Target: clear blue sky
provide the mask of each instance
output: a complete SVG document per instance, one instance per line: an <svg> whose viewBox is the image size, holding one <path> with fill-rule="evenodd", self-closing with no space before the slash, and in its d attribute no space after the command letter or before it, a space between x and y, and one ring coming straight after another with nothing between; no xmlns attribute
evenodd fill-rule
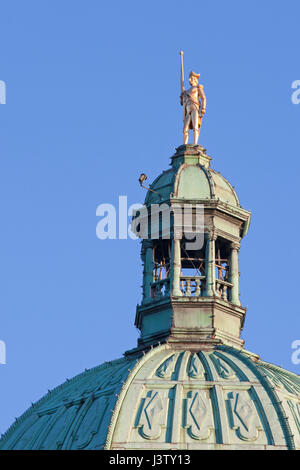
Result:
<svg viewBox="0 0 300 470"><path fill-rule="evenodd" d="M207 96L207 112L199 140L213 158L212 167L222 172L236 188L243 206L253 212L251 229L241 248L241 298L248 311L243 335L246 349L259 353L263 359L299 373L300 367L291 363L291 342L300 338L299 317L299 141L300 107L291 103L291 83L299 77L299 1L262 1L144 1L54 0L1 2L0 25L1 56L0 77L7 84L7 105L0 105L0 139L1 157L0 180L1 227L0 262L0 338L7 344L7 365L0 365L0 432L4 431L13 420L50 389L85 369L121 356L124 351L135 346L138 334L133 325L136 305L140 301L142 274L139 243L132 240L99 241L96 237L96 208L99 203L117 203L119 195L127 195L129 203L142 202L145 194L136 180L143 170L151 181L162 170L167 168L175 147L182 143L182 110L179 104L180 83L179 50L184 49L185 69L199 71Z"/></svg>

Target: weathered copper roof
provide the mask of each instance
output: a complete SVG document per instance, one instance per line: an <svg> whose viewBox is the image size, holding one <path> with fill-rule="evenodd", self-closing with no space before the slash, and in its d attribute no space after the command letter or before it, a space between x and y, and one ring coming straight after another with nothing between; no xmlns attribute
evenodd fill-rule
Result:
<svg viewBox="0 0 300 470"><path fill-rule="evenodd" d="M119 359L87 371L66 382L49 393L22 415L0 440L0 449L225 449L300 449L300 377L281 368L261 361L256 355L221 345L209 352L199 351L177 350L166 344L149 350L146 354L138 357Z"/></svg>
<svg viewBox="0 0 300 470"><path fill-rule="evenodd" d="M206 155L205 151L202 147L198 146L199 156L198 158L180 150L181 148L177 149L177 153L172 157L172 168L161 173L149 187L153 190L160 194L159 195L150 191L146 194L145 205L156 203L173 198L189 200L218 200L235 207L240 207L239 199L232 185L219 173L210 168L209 161L212 159ZM191 146L191 151L195 152L194 146Z"/></svg>

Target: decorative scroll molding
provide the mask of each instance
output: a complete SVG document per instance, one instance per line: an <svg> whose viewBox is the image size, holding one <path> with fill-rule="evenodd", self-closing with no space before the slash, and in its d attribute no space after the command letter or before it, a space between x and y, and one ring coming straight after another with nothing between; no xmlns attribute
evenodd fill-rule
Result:
<svg viewBox="0 0 300 470"><path fill-rule="evenodd" d="M156 371L156 375L161 378L167 379L171 378L173 372L175 367L176 361L175 362L176 355L173 355L170 357L161 364Z"/></svg>
<svg viewBox="0 0 300 470"><path fill-rule="evenodd" d="M262 427L255 408L253 401L250 397L248 392L244 391L235 391L228 394L232 414L231 418L232 424L232 429L234 429L238 438L244 441L248 441L252 442L258 439L259 435L259 431L261 431Z"/></svg>
<svg viewBox="0 0 300 470"><path fill-rule="evenodd" d="M219 376L226 380L238 380L238 378L235 372L230 366L227 362L220 358L212 355L211 357L215 366L216 369Z"/></svg>
<svg viewBox="0 0 300 470"><path fill-rule="evenodd" d="M214 427L210 409L210 403L204 390L197 391L193 391L189 392L189 396L187 399L186 422L185 426L190 437L196 440L205 440L209 438L211 431Z"/></svg>
<svg viewBox="0 0 300 470"><path fill-rule="evenodd" d="M138 424L140 435L146 439L152 440L157 439L160 437L162 430L162 426L166 425L165 424L166 418L166 406L168 402L165 391L151 391L148 395L144 400L143 408L140 417L139 424Z"/></svg>
<svg viewBox="0 0 300 470"><path fill-rule="evenodd" d="M200 362L199 356L195 353L194 353L190 360L187 373L188 373L188 376L192 378L203 379L205 378L205 371L201 361Z"/></svg>

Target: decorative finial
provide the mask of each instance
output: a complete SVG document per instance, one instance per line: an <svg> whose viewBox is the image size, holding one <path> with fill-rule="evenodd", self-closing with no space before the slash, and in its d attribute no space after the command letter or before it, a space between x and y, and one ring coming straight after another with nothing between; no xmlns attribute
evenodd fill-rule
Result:
<svg viewBox="0 0 300 470"><path fill-rule="evenodd" d="M183 51L180 51L181 61L181 89L180 102L184 109L184 117L183 119L184 123L183 132L185 146L188 142L190 128L194 131L194 145L198 144L199 135L203 117L206 110L206 97L204 92L203 85L199 84L198 82L200 75L192 71L189 73L189 82L192 87L185 91L184 82L183 55Z"/></svg>

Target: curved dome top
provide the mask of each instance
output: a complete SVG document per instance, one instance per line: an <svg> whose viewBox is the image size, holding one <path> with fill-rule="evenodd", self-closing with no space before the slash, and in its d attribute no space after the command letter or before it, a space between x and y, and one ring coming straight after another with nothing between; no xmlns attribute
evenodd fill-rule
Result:
<svg viewBox="0 0 300 470"><path fill-rule="evenodd" d="M203 148L198 146L197 150L199 153L195 159L195 146L191 146L190 154L183 152L180 147L172 160L173 165L171 169L165 171L157 177L150 186L152 191L148 192L145 200L145 204L159 203L160 201L169 199L170 197L189 200L219 200L225 203L236 207L240 207L239 199L234 189L228 181L219 173L209 167L210 157L207 156Z"/></svg>
<svg viewBox="0 0 300 470"><path fill-rule="evenodd" d="M218 449L300 449L300 376L259 360L256 355L225 346L219 346L211 351L201 351L177 350L166 344L149 350L146 354L117 360L87 371L53 390L22 415L0 440L0 449Z"/></svg>
<svg viewBox="0 0 300 470"><path fill-rule="evenodd" d="M0 449L81 449L85 448L100 449L104 447L108 428L112 415L112 410L116 403L116 395L120 390L123 381L128 377L129 373L135 362L122 358L85 371L52 390L40 400L34 404L18 419L14 423L7 432L0 440Z"/></svg>

